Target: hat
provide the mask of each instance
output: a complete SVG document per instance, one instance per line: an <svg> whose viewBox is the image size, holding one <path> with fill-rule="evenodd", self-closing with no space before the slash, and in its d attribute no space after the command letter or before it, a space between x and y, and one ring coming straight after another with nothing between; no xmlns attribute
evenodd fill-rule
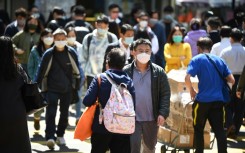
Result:
<svg viewBox="0 0 245 153"><path fill-rule="evenodd" d="M53 37L54 36L58 34L65 34L63 35L67 36L67 34L65 30L60 28L56 29L53 33Z"/></svg>

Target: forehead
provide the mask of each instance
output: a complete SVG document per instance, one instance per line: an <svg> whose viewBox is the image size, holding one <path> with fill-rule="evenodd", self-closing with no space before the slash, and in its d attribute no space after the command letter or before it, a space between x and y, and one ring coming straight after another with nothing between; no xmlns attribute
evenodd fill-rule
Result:
<svg viewBox="0 0 245 153"><path fill-rule="evenodd" d="M174 35L179 34L177 35L182 35L182 32L179 30L176 31L172 34Z"/></svg>
<svg viewBox="0 0 245 153"><path fill-rule="evenodd" d="M124 35L134 35L134 31L132 30L127 30Z"/></svg>
<svg viewBox="0 0 245 153"><path fill-rule="evenodd" d="M117 11L118 13L119 9L118 7L115 7L113 8L109 11L113 12Z"/></svg>
<svg viewBox="0 0 245 153"><path fill-rule="evenodd" d="M56 34L54 37L54 39L66 39L66 36L63 34Z"/></svg>
<svg viewBox="0 0 245 153"><path fill-rule="evenodd" d="M141 44L137 46L136 49L143 50L150 50L152 48L147 44Z"/></svg>
<svg viewBox="0 0 245 153"><path fill-rule="evenodd" d="M144 15L146 16L141 16L140 19L143 20L148 20L148 16Z"/></svg>

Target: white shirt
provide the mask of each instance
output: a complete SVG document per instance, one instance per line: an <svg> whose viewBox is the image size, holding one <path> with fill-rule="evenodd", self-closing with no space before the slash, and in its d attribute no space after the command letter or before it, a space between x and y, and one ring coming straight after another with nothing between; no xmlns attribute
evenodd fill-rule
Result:
<svg viewBox="0 0 245 153"><path fill-rule="evenodd" d="M239 43L234 43L229 47L225 48L221 53L221 58L225 61L232 73L232 74L236 74L240 75L242 72L243 68L245 64L245 47L244 47Z"/></svg>
<svg viewBox="0 0 245 153"><path fill-rule="evenodd" d="M223 39L222 37L221 42L219 42L213 45L210 53L220 57L220 55L223 49L224 49L230 46L231 44L230 43L230 39L226 37L224 38Z"/></svg>
<svg viewBox="0 0 245 153"><path fill-rule="evenodd" d="M126 49L122 42L122 38L120 38L119 41L120 50L121 48L126 54L127 59L130 59L130 51L129 47L127 48Z"/></svg>

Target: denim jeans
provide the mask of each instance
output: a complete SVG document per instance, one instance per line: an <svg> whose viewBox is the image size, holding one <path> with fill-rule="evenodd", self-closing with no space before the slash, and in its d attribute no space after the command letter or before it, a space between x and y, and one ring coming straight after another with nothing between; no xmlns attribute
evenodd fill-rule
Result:
<svg viewBox="0 0 245 153"><path fill-rule="evenodd" d="M48 91L47 94L47 100L49 104L46 109L46 128L45 132L47 141L49 139L56 139L55 134L56 132L57 137L63 137L65 132L65 130L68 124L68 120L69 108L71 100L72 93L71 92L63 93L57 93ZM58 124L57 131L56 128L55 120L57 109L58 103L60 106L60 116Z"/></svg>

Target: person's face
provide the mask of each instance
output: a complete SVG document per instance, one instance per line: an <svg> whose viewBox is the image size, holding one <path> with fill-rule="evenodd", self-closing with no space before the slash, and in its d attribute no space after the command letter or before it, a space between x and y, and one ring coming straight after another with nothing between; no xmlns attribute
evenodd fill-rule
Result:
<svg viewBox="0 0 245 153"><path fill-rule="evenodd" d="M107 24L103 22L96 22L96 28L99 29L99 28L102 29L108 29L108 24Z"/></svg>
<svg viewBox="0 0 245 153"><path fill-rule="evenodd" d="M126 33L121 35L122 40L125 40L125 37L134 37L134 31L132 30L127 30Z"/></svg>
<svg viewBox="0 0 245 153"><path fill-rule="evenodd" d="M68 38L72 37L76 37L75 31L70 31L67 35Z"/></svg>
<svg viewBox="0 0 245 153"><path fill-rule="evenodd" d="M173 35L174 36L183 36L181 31L179 30L178 30L174 32Z"/></svg>
<svg viewBox="0 0 245 153"><path fill-rule="evenodd" d="M26 17L20 16L20 15L16 17L17 23L19 26L24 26L25 25Z"/></svg>
<svg viewBox="0 0 245 153"><path fill-rule="evenodd" d="M119 14L119 8L114 8L110 10L110 17L111 19L115 19L118 18Z"/></svg>
<svg viewBox="0 0 245 153"><path fill-rule="evenodd" d="M31 24L38 25L38 21L36 19L32 18L32 19L28 21L28 24Z"/></svg>
<svg viewBox="0 0 245 153"><path fill-rule="evenodd" d="M147 21L148 23L149 17L147 16L143 16L139 18L139 22L142 21Z"/></svg>
<svg viewBox="0 0 245 153"><path fill-rule="evenodd" d="M149 45L145 44L141 44L139 45L138 45L134 51L134 55L135 57L139 54L145 53L151 55L151 47Z"/></svg>
<svg viewBox="0 0 245 153"><path fill-rule="evenodd" d="M152 16L153 19L157 19L158 21L159 17L158 13L153 13Z"/></svg>
<svg viewBox="0 0 245 153"><path fill-rule="evenodd" d="M48 34L41 37L42 42L44 38L53 38L53 37L52 33L48 33Z"/></svg>
<svg viewBox="0 0 245 153"><path fill-rule="evenodd" d="M66 41L67 39L67 37L63 34L56 34L54 37L54 41Z"/></svg>

